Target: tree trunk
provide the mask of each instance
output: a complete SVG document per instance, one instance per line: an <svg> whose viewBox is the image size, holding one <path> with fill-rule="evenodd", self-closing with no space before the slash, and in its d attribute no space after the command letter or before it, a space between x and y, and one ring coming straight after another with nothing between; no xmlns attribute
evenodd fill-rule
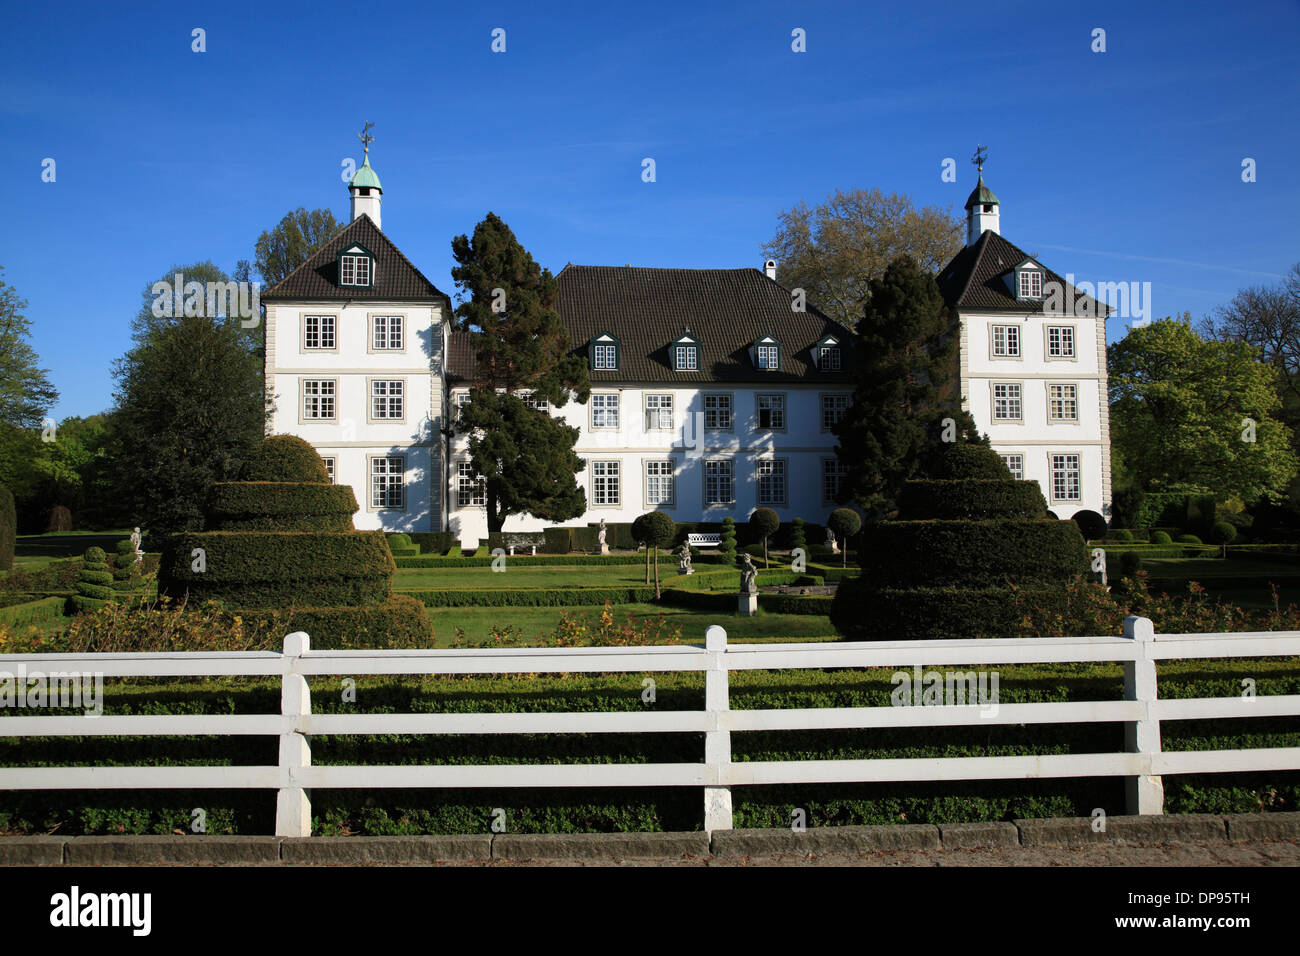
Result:
<svg viewBox="0 0 1300 956"><path fill-rule="evenodd" d="M843 536L842 539L843 543L841 548L842 562L842 568L847 568L848 536Z"/></svg>
<svg viewBox="0 0 1300 956"><path fill-rule="evenodd" d="M651 582L651 568L650 561L651 549L648 542L645 547L646 553L646 562L645 585L649 586Z"/></svg>
<svg viewBox="0 0 1300 956"><path fill-rule="evenodd" d="M768 553L768 538L764 536L763 540L765 569L770 569L770 565Z"/></svg>
<svg viewBox="0 0 1300 956"><path fill-rule="evenodd" d="M655 596L656 602L660 600L661 596L658 565L657 558L657 545L655 548L655 553L653 562L654 566L654 578Z"/></svg>

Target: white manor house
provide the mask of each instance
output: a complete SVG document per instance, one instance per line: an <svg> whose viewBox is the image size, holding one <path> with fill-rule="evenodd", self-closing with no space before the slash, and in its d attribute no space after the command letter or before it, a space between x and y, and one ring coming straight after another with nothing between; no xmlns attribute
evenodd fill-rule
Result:
<svg viewBox="0 0 1300 956"><path fill-rule="evenodd" d="M567 525L628 522L648 510L664 510L678 521L744 520L758 507L771 507L784 523L798 516L821 525L834 507L840 476L832 428L852 400L852 332L810 306L796 312L771 260L759 269L673 269L568 265L558 275L557 305L573 348L588 359L592 392L588 403L543 410L580 429L575 452L587 465L576 477L586 494L588 511ZM382 185L367 157L350 182L351 223L261 299L266 306L266 387L275 404L269 432L297 434L323 456L333 480L358 490L357 528L397 531L451 531L466 547L488 538L481 487L469 464L467 436L454 433L454 409L467 399L474 366L467 334L453 331L450 302L381 231ZM999 236L998 201L981 180L968 202L968 244L937 277L942 293L961 318L960 379L964 404L1016 476L1039 481L1053 513L1065 519L1084 509L1110 515L1110 466L1103 306L1046 313L1045 293L1064 280ZM536 531L550 523L519 515L507 518L503 531Z"/></svg>

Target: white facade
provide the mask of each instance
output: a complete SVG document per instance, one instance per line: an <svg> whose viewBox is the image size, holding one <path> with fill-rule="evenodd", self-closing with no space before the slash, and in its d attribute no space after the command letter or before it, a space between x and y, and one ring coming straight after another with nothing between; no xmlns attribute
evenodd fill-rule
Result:
<svg viewBox="0 0 1300 956"><path fill-rule="evenodd" d="M292 433L310 442L333 469L335 483L352 485L360 506L353 522L358 529L397 531L436 531L442 529L441 477L443 473L440 435L443 395L441 360L443 309L435 304L323 301L267 304L267 388L275 403L270 433Z"/></svg>
<svg viewBox="0 0 1300 956"><path fill-rule="evenodd" d="M851 399L851 390L842 383L822 387L787 383L769 389L749 384L708 387L657 385L593 386L587 405L572 402L553 412L581 431L574 451L587 465L576 477L587 496L588 512L566 526L583 526L603 519L609 523L628 523L647 511L662 510L680 522L718 522L728 515L743 523L758 507L770 507L785 523L796 517L822 524L834 508L835 438L828 427ZM472 479L461 470L468 467L468 435L456 435L448 453L448 528L461 542L487 541L486 508L473 503ZM506 519L503 532L530 532L556 524L518 515ZM451 389L451 404L469 393L465 387Z"/></svg>

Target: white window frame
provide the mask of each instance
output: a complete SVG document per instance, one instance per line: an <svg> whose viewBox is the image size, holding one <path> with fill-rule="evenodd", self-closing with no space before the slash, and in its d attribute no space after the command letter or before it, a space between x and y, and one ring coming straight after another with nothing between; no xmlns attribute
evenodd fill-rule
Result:
<svg viewBox="0 0 1300 956"><path fill-rule="evenodd" d="M1080 422L1079 413L1079 387L1077 383L1066 383L1056 382L1047 384L1047 396L1048 422L1076 423ZM1061 390L1059 397L1053 395L1057 389ZM1072 410L1073 414L1069 415L1063 414L1068 410ZM1065 393L1067 389L1072 391L1068 398ZM1058 403L1062 414L1057 415Z"/></svg>
<svg viewBox="0 0 1300 956"><path fill-rule="evenodd" d="M787 428L787 410L786 393L756 393L755 400L755 430L764 431L785 432ZM761 421L763 410L764 400L768 400L769 424L764 426ZM779 424L772 424L776 412L779 412ZM777 400L777 406L772 406L772 400Z"/></svg>
<svg viewBox="0 0 1300 956"><path fill-rule="evenodd" d="M1078 502L1082 500L1082 456L1076 452L1048 453L1048 475L1052 502ZM1058 477L1067 495L1058 495ZM1073 495L1069 495L1071 478L1073 479ZM1069 467L1068 459L1073 459L1073 471ZM1062 459L1063 465L1058 469L1057 459Z"/></svg>
<svg viewBox="0 0 1300 956"><path fill-rule="evenodd" d="M778 370L780 362L780 345L756 345L756 361L758 369L768 371Z"/></svg>
<svg viewBox="0 0 1300 956"><path fill-rule="evenodd" d="M370 455L367 462L367 493L368 511L405 511L407 502L406 483L406 456L394 455ZM393 486L391 482L384 482L385 499L388 503L376 504L377 478L390 478L396 474L399 478L397 486L400 503L394 506L389 498ZM378 462L384 462L383 475L379 474L376 467ZM393 461L398 463L395 471L391 471Z"/></svg>
<svg viewBox="0 0 1300 956"><path fill-rule="evenodd" d="M474 471L472 461L468 459L463 459L456 462L456 508L486 507L486 484L481 475Z"/></svg>
<svg viewBox="0 0 1300 956"><path fill-rule="evenodd" d="M610 460L595 460L591 461L590 482L592 508L619 508L622 504L621 460L616 459Z"/></svg>
<svg viewBox="0 0 1300 956"><path fill-rule="evenodd" d="M841 346L819 346L818 367L819 371L840 371L842 367L842 361Z"/></svg>
<svg viewBox="0 0 1300 956"><path fill-rule="evenodd" d="M406 379L373 377L366 380L367 396L367 424L381 424L404 423L407 417L408 405L407 398L408 392ZM385 385L385 394L383 395L385 415L377 415L376 399L381 398L376 393L376 386ZM397 415L386 414L391 406L395 397L401 414ZM396 397L391 390L392 385L400 386Z"/></svg>
<svg viewBox="0 0 1300 956"><path fill-rule="evenodd" d="M1007 466L1013 478L1017 480L1024 480L1024 463L1025 457L1022 452L998 452L999 456ZM1016 459L1018 462L1018 467L1012 467L1010 459Z"/></svg>
<svg viewBox="0 0 1300 956"><path fill-rule="evenodd" d="M598 343L593 346L592 366L593 370L618 370L617 354L618 345L610 343Z"/></svg>
<svg viewBox="0 0 1300 956"><path fill-rule="evenodd" d="M521 401L527 406L549 416L550 412L550 404L548 400L544 398L535 398L533 392L528 391L517 394Z"/></svg>
<svg viewBox="0 0 1300 956"><path fill-rule="evenodd" d="M618 430L620 426L621 396L619 392L593 392L591 396L591 416L590 429L595 430Z"/></svg>
<svg viewBox="0 0 1300 956"><path fill-rule="evenodd" d="M1023 384L1019 382L990 382L991 404L990 409L991 421L995 423L1024 422L1024 393ZM1011 401L1014 401L1018 414L1014 416L998 416L998 404L999 400L1007 402L1009 409ZM1008 389L1012 388L1016 390L1014 399L1008 394L999 399L998 388Z"/></svg>
<svg viewBox="0 0 1300 956"><path fill-rule="evenodd" d="M1022 350L1021 331L1019 325L1009 324L990 324L990 356L996 359L1003 358L1014 358L1018 359L1022 357ZM999 352L999 331L1003 334L1002 350Z"/></svg>
<svg viewBox="0 0 1300 956"><path fill-rule="evenodd" d="M736 502L735 489L736 484L734 459L726 459L705 459L702 486L702 492L704 508L734 507ZM721 499L713 500L710 495L709 490L711 477L709 473L710 466L725 466L726 471L725 475L720 474L712 477L715 482L726 482L731 496L725 500Z"/></svg>
<svg viewBox="0 0 1300 956"><path fill-rule="evenodd" d="M333 456L321 456L326 468L330 484L337 484L336 475L336 458Z"/></svg>
<svg viewBox="0 0 1300 956"><path fill-rule="evenodd" d="M1045 327L1045 358L1049 361L1065 361L1077 359L1075 325L1054 325ZM1057 332L1059 341L1056 352L1053 352L1052 334ZM1064 347L1068 338L1068 352Z"/></svg>
<svg viewBox="0 0 1300 956"><path fill-rule="evenodd" d="M643 459L642 465L643 479L643 499L646 508L661 507L676 507L676 462L671 459ZM651 494L651 489L656 482L667 489L667 496Z"/></svg>
<svg viewBox="0 0 1300 956"><path fill-rule="evenodd" d="M671 393L648 393L643 395L644 425L645 431L666 430L673 430L675 426L675 396Z"/></svg>
<svg viewBox="0 0 1300 956"><path fill-rule="evenodd" d="M337 317L332 314L321 314L314 313L303 315L303 351L314 351L337 352ZM317 326L314 333L317 339L317 344L311 345L312 329L312 320L317 320Z"/></svg>
<svg viewBox="0 0 1300 956"><path fill-rule="evenodd" d="M698 371L698 345L680 344L675 347L675 362L674 367L676 371Z"/></svg>
<svg viewBox="0 0 1300 956"><path fill-rule="evenodd" d="M1043 299L1043 271L1036 269L1025 269L1019 273L1018 295L1019 299Z"/></svg>
<svg viewBox="0 0 1300 956"><path fill-rule="evenodd" d="M336 422L338 418L338 380L333 378L304 378L300 380L299 393L299 424L305 424L323 422ZM308 386L313 385L322 386L328 384L328 394L322 389L318 389L315 397L321 405L328 397L331 415L308 415Z"/></svg>
<svg viewBox="0 0 1300 956"><path fill-rule="evenodd" d="M350 287L370 287L373 283L373 271L371 257L363 253L343 254L340 258L340 285ZM349 266L352 270L352 282L347 279ZM359 275L364 264L364 281Z"/></svg>
<svg viewBox="0 0 1300 956"><path fill-rule="evenodd" d="M406 315L397 313L370 313L369 318L369 330L368 351L372 353L377 352L399 352L405 350L405 337ZM381 324L383 345L379 343Z"/></svg>
<svg viewBox="0 0 1300 956"><path fill-rule="evenodd" d="M789 485L788 460L784 458L764 458L755 460L755 479L757 504L761 507L786 507L789 499ZM769 485L765 489L765 479Z"/></svg>

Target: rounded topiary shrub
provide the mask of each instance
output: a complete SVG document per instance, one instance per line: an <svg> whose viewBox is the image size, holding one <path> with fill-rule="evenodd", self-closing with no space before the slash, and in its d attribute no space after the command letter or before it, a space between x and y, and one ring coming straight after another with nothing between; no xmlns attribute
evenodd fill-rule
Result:
<svg viewBox="0 0 1300 956"><path fill-rule="evenodd" d="M1169 534L1164 531L1155 531L1150 536L1150 543L1154 545L1167 545L1172 544L1172 540Z"/></svg>
<svg viewBox="0 0 1300 956"><path fill-rule="evenodd" d="M1140 554L1134 551L1125 551L1120 556L1120 568L1122 576L1126 578L1132 578L1142 566L1142 560Z"/></svg>
<svg viewBox="0 0 1300 956"><path fill-rule="evenodd" d="M329 483L329 477L323 460L310 444L297 436L287 435L274 435L265 439L250 453L243 470L243 480L253 482L300 482Z"/></svg>
<svg viewBox="0 0 1300 956"><path fill-rule="evenodd" d="M1003 479L919 480L905 482L897 500L901 518L907 519L923 517L942 519L959 519L1004 517L1009 518L1040 519L1046 515L1046 503L1038 483L1031 481L1015 481Z"/></svg>
<svg viewBox="0 0 1300 956"><path fill-rule="evenodd" d="M1202 545L1203 543L1199 537L1193 534L1181 534L1176 540L1178 543L1192 545Z"/></svg>
<svg viewBox="0 0 1300 956"><path fill-rule="evenodd" d="M1098 540L1105 536L1107 529L1107 524L1105 519L1102 515L1095 511L1084 509L1074 514L1071 519L1075 522L1086 540Z"/></svg>
<svg viewBox="0 0 1300 956"><path fill-rule="evenodd" d="M99 570L106 570L108 569L106 552L101 548L96 546L92 546L85 551L83 557L84 567Z"/></svg>
<svg viewBox="0 0 1300 956"><path fill-rule="evenodd" d="M791 521L790 541L792 549L803 549L806 554L807 544L804 519L797 517Z"/></svg>
<svg viewBox="0 0 1300 956"><path fill-rule="evenodd" d="M987 479L1007 481L1012 479L1011 473L999 455L987 446L975 443L957 442L942 446L939 452L931 455L922 465L927 478L938 480Z"/></svg>
<svg viewBox="0 0 1300 956"><path fill-rule="evenodd" d="M1132 543L1134 540L1134 536L1131 530L1125 529L1117 529L1112 531L1110 536L1113 540L1126 543Z"/></svg>
<svg viewBox="0 0 1300 956"><path fill-rule="evenodd" d="M1235 526L1226 521L1219 521L1214 524L1211 533L1211 540L1216 543L1221 544L1226 544L1232 542L1237 536L1237 530Z"/></svg>

